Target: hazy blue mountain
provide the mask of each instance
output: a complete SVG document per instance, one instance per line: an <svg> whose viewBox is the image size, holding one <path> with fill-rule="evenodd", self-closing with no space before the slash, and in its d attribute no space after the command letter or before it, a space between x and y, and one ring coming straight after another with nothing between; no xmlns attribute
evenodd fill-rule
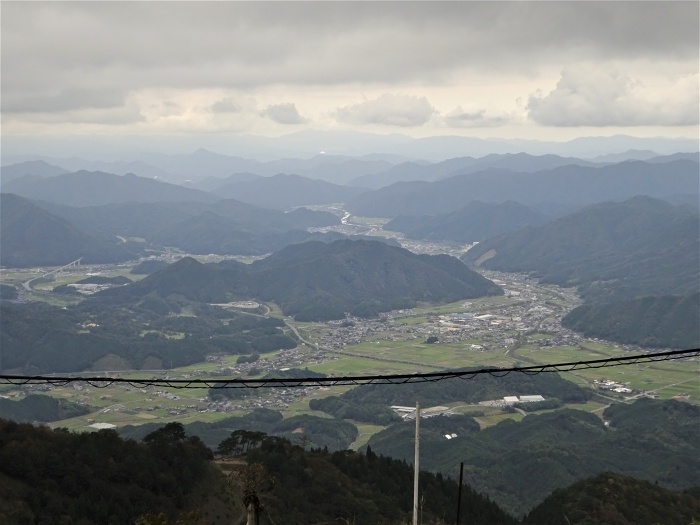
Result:
<svg viewBox="0 0 700 525"><path fill-rule="evenodd" d="M44 178L61 175L69 172L58 166L53 165L41 160L35 161L27 161L16 164L3 166L0 170L0 183L4 184L27 175Z"/></svg>
<svg viewBox="0 0 700 525"><path fill-rule="evenodd" d="M241 201L264 207L276 209L287 209L296 206L342 202L363 192L363 189L337 185L324 181L311 179L297 175L278 174L271 177L263 177L248 181L227 184L216 189L215 194L223 198L234 198Z"/></svg>
<svg viewBox="0 0 700 525"><path fill-rule="evenodd" d="M115 236L105 237L80 229L67 220L50 213L17 195L2 193L0 197L0 243L2 247L0 257L1 265L11 267L50 266L66 264L82 257L84 263L97 263L118 262L136 258L137 250L133 245L122 243Z"/></svg>
<svg viewBox="0 0 700 525"><path fill-rule="evenodd" d="M460 174L472 173L492 168L510 170L520 172L532 172L551 169L572 164L593 167L598 166L590 161L569 157L562 157L555 155L547 155L535 156L524 153L491 154L480 158L464 157L446 160L435 164L423 165L408 162L398 165L383 173L360 177L351 181L352 184L376 189L390 185L396 182L413 180L434 181Z"/></svg>
<svg viewBox="0 0 700 525"><path fill-rule="evenodd" d="M130 174L122 176L100 172L79 171L39 180L25 176L3 185L3 191L20 195L30 199L42 200L72 206L94 206L113 203L134 202L194 201L201 202L213 202L219 199L212 194Z"/></svg>
<svg viewBox="0 0 700 525"><path fill-rule="evenodd" d="M389 230L403 232L407 238L416 239L447 240L468 243L480 241L522 228L529 225L538 226L548 222L549 218L543 214L535 211L517 202L509 201L499 204L490 204L474 201L461 210L448 214L429 216L400 216L385 224L383 228Z"/></svg>
<svg viewBox="0 0 700 525"><path fill-rule="evenodd" d="M187 180L182 185L186 187L190 187L196 189L209 192L213 192L224 186L234 183L245 182L251 181L261 177L262 176L252 173L235 173L226 177L209 177L196 181Z"/></svg>
<svg viewBox="0 0 700 525"><path fill-rule="evenodd" d="M36 202L49 212L65 218L82 229L126 237L137 237L158 245L175 246L191 253L258 254L270 253L292 242L329 238L335 240L343 235L331 236L306 232L307 228L333 225L339 222L339 218L331 213L312 211L303 207L287 213L262 208L230 199L210 203L194 202L121 203L79 208L44 202Z"/></svg>
<svg viewBox="0 0 700 525"><path fill-rule="evenodd" d="M700 280L700 223L698 214L649 197L636 197L622 203L603 203L594 205L540 227L529 227L481 243L465 254L464 259L472 263L480 262L484 267L508 271L531 272L543 281L568 286L577 286L586 300L611 301L651 295L688 294L697 291Z"/></svg>
<svg viewBox="0 0 700 525"><path fill-rule="evenodd" d="M403 182L360 195L346 202L348 210L355 214L367 216L394 217L401 215L412 215L446 213L461 209L466 201L479 200L487 202L499 202L513 200L529 206L550 202L562 205L577 206L610 200L623 200L636 195L659 197L677 194L700 194L699 164L685 159L665 163L652 163L632 161L596 168L572 165L531 173L517 173L512 171L493 169L470 174L458 175L431 183L425 182Z"/></svg>

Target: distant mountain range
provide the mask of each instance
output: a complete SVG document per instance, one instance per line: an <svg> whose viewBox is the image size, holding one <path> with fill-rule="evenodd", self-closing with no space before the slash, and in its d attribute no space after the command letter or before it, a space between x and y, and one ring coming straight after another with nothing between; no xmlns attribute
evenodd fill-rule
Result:
<svg viewBox="0 0 700 525"><path fill-rule="evenodd" d="M176 293L197 301L226 302L235 298L255 298L272 301L280 305L285 313L299 320L322 320L343 318L347 313L363 317L376 316L379 312L414 306L421 301L446 301L504 293L495 284L472 271L454 257L417 255L406 250L375 241L355 241L341 240L332 243L310 242L288 246L265 259L246 265L230 262L204 265L190 258L186 258L134 284L104 293L116 296L144 296L154 291L163 298Z"/></svg>
<svg viewBox="0 0 700 525"><path fill-rule="evenodd" d="M213 203L219 199L213 194L130 174L122 176L100 172L79 171L50 177L21 177L2 185L2 192L13 193L30 199L39 200L80 207L130 202L173 202L188 201Z"/></svg>
<svg viewBox="0 0 700 525"><path fill-rule="evenodd" d="M522 173L499 169L495 169L454 176L434 182L401 182L375 191L362 194L346 202L346 208L354 214L373 217L396 217L400 215L413 215L447 213L463 208L465 202L476 200L495 203L513 200L529 206L541 207L543 203L554 203L574 208L597 202L626 199L636 195L659 197L681 194L696 195L700 194L699 163L682 159L663 163L632 161L596 168L574 165L568 165L549 170L543 170L531 173Z"/></svg>

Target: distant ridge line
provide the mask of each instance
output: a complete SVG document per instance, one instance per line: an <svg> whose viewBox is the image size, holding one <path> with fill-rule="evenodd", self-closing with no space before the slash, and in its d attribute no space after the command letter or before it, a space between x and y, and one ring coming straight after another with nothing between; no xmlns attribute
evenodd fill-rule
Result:
<svg viewBox="0 0 700 525"><path fill-rule="evenodd" d="M155 386L177 389L212 388L297 388L313 386L359 385L366 384L396 384L432 382L455 378L466 380L485 374L495 377L502 377L511 373L521 373L532 375L548 372L562 372L585 369L592 369L630 365L640 363L666 361L700 356L700 348L696 348L601 359L507 368L484 368L475 370L451 371L413 374L353 376L286 379L281 378L255 379L216 379L212 380L196 379L129 379L113 377L44 376L0 375L0 384L24 385L33 384L48 384L59 386L81 381L97 388L104 388L116 384L127 384L134 387Z"/></svg>

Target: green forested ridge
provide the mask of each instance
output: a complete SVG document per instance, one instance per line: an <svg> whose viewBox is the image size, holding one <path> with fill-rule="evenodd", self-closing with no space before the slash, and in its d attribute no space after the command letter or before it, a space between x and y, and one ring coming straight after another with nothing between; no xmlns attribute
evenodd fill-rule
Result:
<svg viewBox="0 0 700 525"><path fill-rule="evenodd" d="M700 347L700 292L688 295L648 297L602 304L584 304L574 309L562 319L562 325L581 332L587 337L595 337L648 347L668 347L686 349Z"/></svg>
<svg viewBox="0 0 700 525"><path fill-rule="evenodd" d="M594 477L580 481L566 488L556 490L527 515L522 525L559 525L565 522L569 525L651 525L657 524L670 525L692 525L700 516L700 490L670 491L648 481L638 480L631 477L613 473L605 472Z"/></svg>
<svg viewBox="0 0 700 525"><path fill-rule="evenodd" d="M241 354L264 353L297 346L296 340L280 330L285 324L279 319L256 317L201 304L195 304L175 295L165 298L152 294L141 297L126 296L125 300L94 296L76 305L63 308L53 307L44 303L15 304L4 302L0 305L0 343L3 347L3 370L20 370L26 373L39 373L89 370L101 358L110 354L122 357L135 369L141 369L145 361L157 359L164 368L202 362L208 354ZM178 315L184 307L191 308L196 315Z"/></svg>
<svg viewBox="0 0 700 525"><path fill-rule="evenodd" d="M0 398L0 418L17 421L34 422L49 422L72 418L92 412L90 408L62 399L58 399L44 395L33 394L25 397L20 400L16 401L4 398Z"/></svg>
<svg viewBox="0 0 700 525"><path fill-rule="evenodd" d="M358 403L350 402L337 396L330 396L319 399L313 399L309 401L309 408L327 413L338 419L350 419L358 421L380 425L386 425L401 421L401 419L389 406L376 403Z"/></svg>
<svg viewBox="0 0 700 525"><path fill-rule="evenodd" d="M361 405L372 404L414 406L417 401L425 408L457 401L471 403L502 398L511 395L542 395L546 398L553 397L568 403L583 403L590 398L591 393L575 384L562 378L557 374L544 374L534 375L518 374L498 375L498 368L493 368L494 374L478 374L467 381L457 378L441 381L437 383L427 382L396 385L363 385L352 389L339 396L341 400Z"/></svg>
<svg viewBox="0 0 700 525"><path fill-rule="evenodd" d="M613 405L603 414L611 423L607 428L597 416L582 411L568 409L527 416L520 422L507 420L478 432L459 433L457 438L449 440L440 437L451 430L450 418L443 418L436 431L426 427L420 467L453 475L460 462L464 460L466 477L475 489L489 496L504 509L516 515L524 515L555 489L564 487L578 480L606 471L613 471L658 483L666 488L683 489L697 485L700 471L700 444L697 439L697 423L700 417L700 408L674 400L662 401L643 399L629 405L623 404ZM401 423L372 436L368 444L374 451L412 462L412 423Z"/></svg>
<svg viewBox="0 0 700 525"><path fill-rule="evenodd" d="M188 435L198 436L206 445L215 450L219 444L233 432L243 430L259 432L286 438L293 442L297 441L303 436L308 442L309 447L326 447L330 450L345 450L357 439L358 429L351 423L337 419L324 418L308 415L300 415L284 419L280 412L268 409L257 409L243 416L233 416L213 423L195 422L183 425ZM152 422L151 424L123 427L119 429L120 433L127 438L140 439L161 426Z"/></svg>
<svg viewBox="0 0 700 525"><path fill-rule="evenodd" d="M379 242L342 240L329 243L313 242L291 245L266 258L248 265L227 261L223 263L205 265L189 258L182 259L166 269L128 287L106 291L102 295L115 297L140 296L153 292L162 297L177 293L196 301L225 302L234 298L256 298L273 301L280 305L287 315L294 315L297 320L322 320L343 318L346 313L364 317L374 316L383 311L414 306L418 301L447 301L503 293L500 288L468 268L458 260L447 255L433 256L413 254L406 250Z"/></svg>
<svg viewBox="0 0 700 525"><path fill-rule="evenodd" d="M481 263L484 267L498 270L531 273L545 282L566 286L577 286L583 298L588 301L611 301L651 295L675 295L695 292L700 281L700 221L698 214L649 197L635 197L622 203L607 202L590 206L577 213L558 219L540 227L530 227L481 243L465 254L464 259L472 263L491 250L495 250L495 256Z"/></svg>

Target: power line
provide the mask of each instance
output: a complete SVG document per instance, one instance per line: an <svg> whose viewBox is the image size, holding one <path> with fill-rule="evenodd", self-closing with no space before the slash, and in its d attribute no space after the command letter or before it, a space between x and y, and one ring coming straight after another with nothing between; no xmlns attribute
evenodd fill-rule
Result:
<svg viewBox="0 0 700 525"><path fill-rule="evenodd" d="M450 370L439 372L408 374L329 377L237 379L130 379L114 377L44 376L0 375L0 384L23 385L46 384L56 386L63 386L77 382L84 382L96 388L104 388L116 384L124 384L140 388L147 386L156 386L177 389L216 388L246 388L250 389L265 388L299 388L313 386L329 386L375 384L399 384L433 382L456 378L467 380L486 374L495 377L501 377L513 373L520 373L532 375L549 372L564 372L676 360L700 356L700 348L689 349L592 360L507 368L485 368L473 370Z"/></svg>

